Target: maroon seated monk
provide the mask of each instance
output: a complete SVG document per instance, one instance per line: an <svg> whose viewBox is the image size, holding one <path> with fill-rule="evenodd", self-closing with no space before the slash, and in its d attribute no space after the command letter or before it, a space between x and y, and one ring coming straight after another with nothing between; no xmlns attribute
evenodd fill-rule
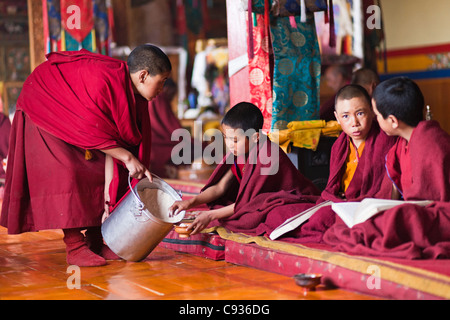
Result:
<svg viewBox="0 0 450 320"><path fill-rule="evenodd" d="M345 86L339 90L336 96L336 103L335 116L344 131L333 145L330 158L330 173L327 185L321 196L319 202L328 201L336 202L349 201L359 201L367 197L371 198L376 197L386 198L390 196L391 188L382 184L384 176L385 156L398 138L387 136L380 128L375 120L375 116L372 110L370 97L365 89L358 85L353 84ZM299 242L321 242L324 232L335 223L336 216L330 207L324 207L315 213L310 219L297 229L285 235L281 240Z"/></svg>
<svg viewBox="0 0 450 320"><path fill-rule="evenodd" d="M126 190L126 182L122 179L130 174L135 179L152 178L148 168L150 156L150 125L147 100L151 100L158 95L171 72L171 65L167 56L156 46L144 45L136 48L130 55L127 63L105 56L86 51L50 53L47 57L47 61L38 66L25 82L17 104L17 110L12 126L4 200L2 210L1 225L7 227L10 234L49 229L63 229L68 263L80 266L98 266L107 264L105 259L116 257L103 243L100 231L101 222L105 207L105 153L114 159L114 173L108 191L110 205L114 206ZM87 228L86 237L80 232Z"/></svg>
<svg viewBox="0 0 450 320"><path fill-rule="evenodd" d="M450 258L450 136L442 130L437 121L423 121L424 98L418 86L412 80L405 78L394 78L381 83L375 90L372 103L380 126L388 135L401 137L389 152L386 158L386 182L393 191L392 198L407 200L433 200L436 202L424 208L413 204L404 204L385 211L364 222L349 228L340 220L324 234L324 241L344 251L361 254L411 259L424 258Z"/></svg>
<svg viewBox="0 0 450 320"><path fill-rule="evenodd" d="M178 201L173 204L171 210L186 210L206 203L211 210L201 212L190 227L195 235L209 225L220 225L233 232L241 232L254 235L259 235L267 232L266 221L267 215L274 210L283 211L289 216L299 212L294 208L300 203L311 203L317 201L319 193L318 189L298 171L284 152L261 133L264 119L260 110L254 104L244 102L236 105L227 112L222 121L222 130L226 144L230 151L217 167L201 193L195 197L188 200Z"/></svg>

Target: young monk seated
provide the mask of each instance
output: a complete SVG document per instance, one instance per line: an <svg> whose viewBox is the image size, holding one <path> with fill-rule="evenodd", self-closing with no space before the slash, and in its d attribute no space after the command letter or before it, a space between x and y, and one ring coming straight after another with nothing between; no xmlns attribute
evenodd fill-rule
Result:
<svg viewBox="0 0 450 320"><path fill-rule="evenodd" d="M200 212L190 227L194 234L199 232L209 225L220 225L231 231L257 235L266 233L265 221L268 213L274 210L282 211L289 216L299 212L295 206L302 202L315 202L320 194L319 190L297 170L285 153L275 144L270 141L261 132L264 120L261 112L254 104L244 102L236 105L227 112L222 121L221 126L226 145L230 151L219 164L200 194L189 200L178 201L173 204L170 210L174 211L191 209L202 204L207 204L211 210Z"/></svg>
<svg viewBox="0 0 450 320"><path fill-rule="evenodd" d="M405 78L395 78L381 83L375 90L373 100L373 108L380 126L388 135L401 137L386 156L387 185L393 189L392 198L408 200L433 200L436 202L424 208L413 204L404 204L385 211L364 222L349 228L340 220L324 234L324 241L335 246L339 249L353 253L412 259L421 258L450 258L450 136L442 130L437 121L423 121L424 98L418 86L412 80Z"/></svg>
<svg viewBox="0 0 450 320"><path fill-rule="evenodd" d="M371 100L367 92L362 86L352 84L346 86L339 91L336 98L336 107L335 116L343 131L341 135L333 145L330 158L330 173L327 185L322 194L322 199L334 201L357 201L369 197L382 196L387 197L390 190L380 190L384 175L385 156L396 141L397 137L391 137L382 131L375 119L371 104Z"/></svg>
<svg viewBox="0 0 450 320"><path fill-rule="evenodd" d="M391 189L386 187L382 188L385 158L388 151L394 144L397 138L387 136L380 128L375 120L375 116L372 110L370 97L365 89L361 86L352 84L341 88L336 95L336 103L335 116L343 131L332 147L330 159L330 173L327 185L321 196L320 202L329 200L333 202L352 201L359 201L367 197L389 197ZM323 233L334 224L336 215L328 206L316 212L307 222L281 239L298 242L321 242Z"/></svg>

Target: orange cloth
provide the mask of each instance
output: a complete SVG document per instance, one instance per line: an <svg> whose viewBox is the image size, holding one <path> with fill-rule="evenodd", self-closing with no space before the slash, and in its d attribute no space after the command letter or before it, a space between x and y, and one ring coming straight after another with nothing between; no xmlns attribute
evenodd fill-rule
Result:
<svg viewBox="0 0 450 320"><path fill-rule="evenodd" d="M356 147L352 141L350 144L350 151L349 151L345 165L346 168L344 174L342 178L342 187L344 188L344 192L346 191L349 185L352 180L358 165L359 159L361 156L363 152L365 144L365 141L361 143L361 144L357 150L358 153L356 153Z"/></svg>

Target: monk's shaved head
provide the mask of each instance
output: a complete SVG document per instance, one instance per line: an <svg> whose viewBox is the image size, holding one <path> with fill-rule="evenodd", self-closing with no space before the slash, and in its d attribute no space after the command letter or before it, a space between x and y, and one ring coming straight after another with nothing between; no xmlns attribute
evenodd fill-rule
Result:
<svg viewBox="0 0 450 320"><path fill-rule="evenodd" d="M130 73L134 73L142 70L146 70L151 76L155 76L161 74L169 72L172 70L171 62L165 53L161 49L156 46L149 44L145 44L137 47L131 52L128 58L127 63Z"/></svg>

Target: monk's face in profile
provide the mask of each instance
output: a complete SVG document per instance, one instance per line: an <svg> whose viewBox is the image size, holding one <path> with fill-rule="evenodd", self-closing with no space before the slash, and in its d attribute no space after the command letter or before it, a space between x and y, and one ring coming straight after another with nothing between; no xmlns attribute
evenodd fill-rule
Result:
<svg viewBox="0 0 450 320"><path fill-rule="evenodd" d="M372 100L372 104L374 112L375 115L380 127L386 134L390 136L399 134L395 132L395 121L393 121L394 117L393 115L389 116L385 119L378 110L377 107L376 102L373 98Z"/></svg>
<svg viewBox="0 0 450 320"><path fill-rule="evenodd" d="M228 149L236 156L243 156L247 154L251 148L255 145L259 138L259 133L252 130L245 132L241 129L236 129L224 124L221 125L222 131L225 143Z"/></svg>
<svg viewBox="0 0 450 320"><path fill-rule="evenodd" d="M361 142L365 141L370 130L374 118L374 114L368 102L363 97L356 97L351 99L338 99L336 106L335 116L343 131L352 139L356 146L359 146Z"/></svg>
<svg viewBox="0 0 450 320"><path fill-rule="evenodd" d="M150 101L154 99L158 95L162 92L165 82L170 76L172 72L168 72L151 76L146 70L142 70L130 75L134 86L135 93L138 93L147 100Z"/></svg>

